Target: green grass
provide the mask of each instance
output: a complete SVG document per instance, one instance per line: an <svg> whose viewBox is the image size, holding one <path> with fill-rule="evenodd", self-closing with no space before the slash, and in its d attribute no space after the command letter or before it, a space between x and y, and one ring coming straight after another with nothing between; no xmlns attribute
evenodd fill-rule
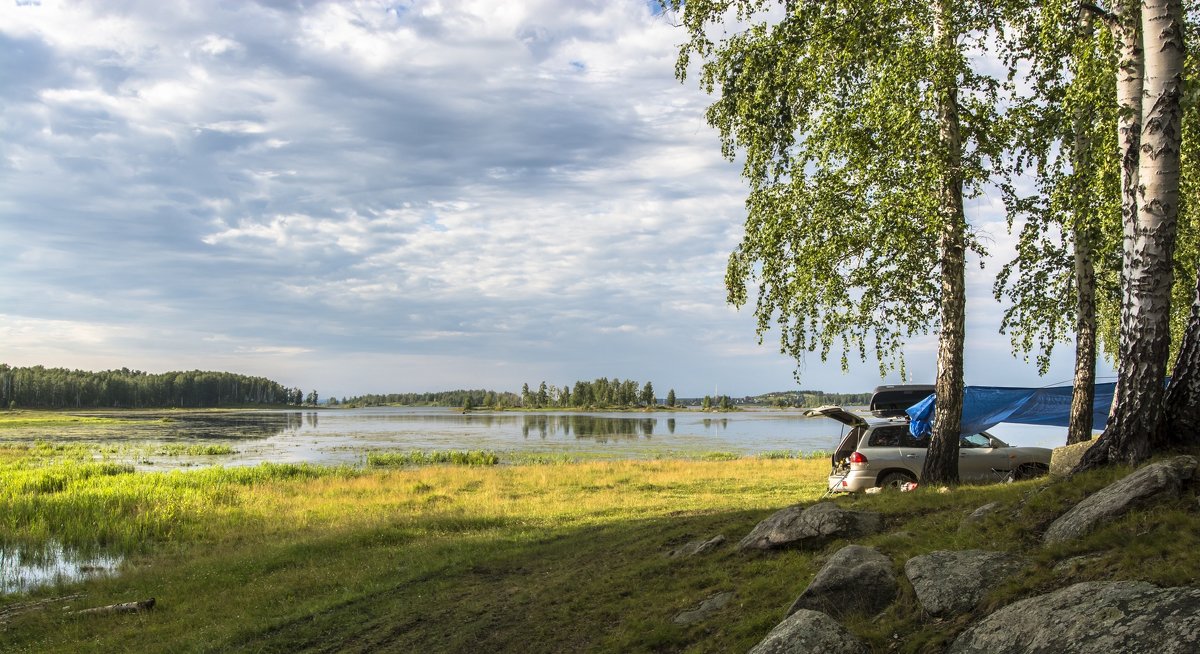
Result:
<svg viewBox="0 0 1200 654"><path fill-rule="evenodd" d="M815 501L823 491L828 462L799 458L740 457L732 460L528 461L534 465L472 466L435 465L359 470L285 465L145 473L85 457L82 451L0 447L0 541L34 543L52 539L81 546L89 542L129 556L121 576L37 591L28 597L0 598L0 606L84 591L79 608L154 597L159 607L147 614L79 620L53 610L25 613L6 627L0 649L56 652L161 651L226 652L386 651L611 652L646 651L726 652L747 650L766 634L842 540L818 550L741 554L730 544L707 556L670 560L664 554L690 540L722 533L734 544L760 520L790 503ZM932 622L920 613L902 571L907 558L937 549L987 548L1018 552L1033 561L1028 571L994 588L982 610L1081 580L1143 579L1166 586L1200 583L1200 516L1193 491L1112 522L1077 542L1043 549L1039 536L1053 518L1124 471L1106 470L1078 476L1070 483L1037 480L999 485L836 498L842 506L884 513L886 532L858 541L878 547L894 560L902 597L880 617L849 620L848 627L878 651L935 652L967 623L964 618ZM708 622L688 627L674 625L672 616L725 589L736 592L736 600ZM962 516L992 500L1003 509L975 528L959 531ZM1067 577L1052 570L1060 560L1087 553L1100 554Z"/></svg>
<svg viewBox="0 0 1200 654"><path fill-rule="evenodd" d="M786 450L776 450L763 452L756 455L760 458L767 459L790 459L794 458L803 459L821 460L828 459L832 456L832 452L821 450L815 450L806 452L801 450L794 451Z"/></svg>
<svg viewBox="0 0 1200 654"><path fill-rule="evenodd" d="M0 429L8 429L40 427L79 426L84 425L91 426L128 424L130 421L117 418L73 415L65 412L53 411L14 410L10 411L0 411Z"/></svg>
<svg viewBox="0 0 1200 654"><path fill-rule="evenodd" d="M372 452L367 454L367 465L374 467L390 467L441 464L472 466L478 466L497 465L501 460L495 452L478 450L459 450L426 452L415 450L408 452Z"/></svg>
<svg viewBox="0 0 1200 654"><path fill-rule="evenodd" d="M228 445L220 444L167 444L156 447L152 450L152 454L170 456L209 456L228 455L236 453L235 449Z"/></svg>

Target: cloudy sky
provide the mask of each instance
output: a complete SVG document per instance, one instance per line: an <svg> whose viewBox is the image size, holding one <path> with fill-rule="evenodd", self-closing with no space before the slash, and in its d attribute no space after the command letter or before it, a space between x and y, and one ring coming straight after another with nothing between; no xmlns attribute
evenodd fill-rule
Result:
<svg viewBox="0 0 1200 654"><path fill-rule="evenodd" d="M523 381L561 384L605 375L653 381L660 392L746 394L794 388L795 361L779 354L772 333L758 346L750 313L724 305L724 259L740 237L744 191L737 165L720 158L716 133L703 122L706 95L673 77L675 52L683 35L643 0L406 0L383 2L0 0L0 240L0 362L80 368L219 369L267 376L323 395L477 387L517 390ZM989 288L998 263L971 267L967 380L972 384L1039 385L1071 377L1068 347L1045 379L1010 353ZM859 392L880 383L875 363L855 364L849 374L812 356L801 365L802 387ZM967 212L1000 260L1012 249L996 196L974 200ZM913 341L907 354L915 381L933 379L934 340Z"/></svg>

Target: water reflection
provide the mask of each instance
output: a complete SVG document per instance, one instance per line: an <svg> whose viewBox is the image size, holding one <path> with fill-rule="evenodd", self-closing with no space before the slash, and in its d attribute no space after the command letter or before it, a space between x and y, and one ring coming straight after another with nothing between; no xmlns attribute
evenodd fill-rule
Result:
<svg viewBox="0 0 1200 654"><path fill-rule="evenodd" d="M658 418L635 418L571 414L528 414L521 417L521 431L523 438L528 439L531 433L542 439L553 438L560 435L577 439L590 439L599 442L606 442L610 439L651 439L658 424ZM674 432L674 419L669 419L669 429Z"/></svg>
<svg viewBox="0 0 1200 654"><path fill-rule="evenodd" d="M127 418L130 422L110 427L93 426L38 428L5 431L5 441L71 440L139 447L167 443L229 444L234 453L221 455L159 454L144 464L155 468L212 465L251 465L261 462L309 462L356 465L362 462L362 452L376 449L409 450L489 449L537 452L584 451L611 458L633 458L691 451L728 451L749 454L766 451L831 449L838 441L841 425L831 420L806 418L797 412L749 412L717 416L696 411L653 413L596 412L592 413L558 412L537 413L480 411L464 413L448 408L375 407L343 410L227 411L199 412L180 411L105 413L107 417ZM144 458L140 449L115 454Z"/></svg>
<svg viewBox="0 0 1200 654"><path fill-rule="evenodd" d="M64 547L57 543L52 543L43 548L0 547L0 595L28 591L47 585L75 582L89 577L102 576L114 573L122 561L122 557L100 553L87 555Z"/></svg>

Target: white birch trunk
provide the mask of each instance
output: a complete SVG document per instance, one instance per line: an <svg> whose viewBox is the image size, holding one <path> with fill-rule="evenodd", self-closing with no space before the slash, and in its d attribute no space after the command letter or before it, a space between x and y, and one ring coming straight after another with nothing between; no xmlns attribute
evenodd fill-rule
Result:
<svg viewBox="0 0 1200 654"><path fill-rule="evenodd" d="M941 277L941 297L938 369L935 383L936 403L932 435L922 474L922 483L957 483L959 479L958 467L959 443L963 395L963 356L965 341L965 237L966 225L963 206L961 165L962 147L957 98L957 78L954 71L941 71L934 76L939 126L939 146L945 165L939 198L942 227L939 241ZM948 0L940 0L934 7L934 45L944 54L956 47L956 39L951 27Z"/></svg>
<svg viewBox="0 0 1200 654"><path fill-rule="evenodd" d="M1096 332L1096 287L1093 254L1096 237L1092 214L1077 207L1074 213L1073 240L1076 299L1076 350L1072 400L1067 436L1067 445L1090 440L1093 426L1093 407L1095 392ZM1076 200L1083 205L1085 194L1083 171L1089 170L1091 144L1087 132L1091 117L1082 102L1074 110L1072 166L1076 181ZM1081 12L1079 34L1081 42L1090 43L1093 37L1093 15L1088 12Z"/></svg>
<svg viewBox="0 0 1200 654"><path fill-rule="evenodd" d="M1178 211L1181 140L1181 100L1184 56L1182 9L1181 0L1145 0L1142 9L1145 73L1140 156L1138 160L1138 218L1128 283L1129 296L1122 310L1122 334L1129 337L1118 370L1118 394L1110 422L1100 442L1084 456L1080 469L1108 462L1138 463L1148 457L1162 416L1165 374L1170 342L1169 324L1175 238Z"/></svg>

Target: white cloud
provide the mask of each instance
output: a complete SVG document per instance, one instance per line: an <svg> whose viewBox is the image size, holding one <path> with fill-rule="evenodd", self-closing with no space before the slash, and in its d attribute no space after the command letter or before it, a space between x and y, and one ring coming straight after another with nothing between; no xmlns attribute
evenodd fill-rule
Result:
<svg viewBox="0 0 1200 654"><path fill-rule="evenodd" d="M773 333L758 347L751 314L724 306L724 260L739 238L745 189L702 117L708 97L673 78L675 48L682 35L640 0L494 2L486 0L357 1L301 5L61 2L46 0L39 6L0 5L0 36L19 59L1 85L0 238L12 245L1 265L0 302L24 314L1 325L27 363L110 362L109 366L249 368L307 388L335 379L358 392L488 384L507 389L540 377L638 376L689 393L681 380L718 378L747 392L789 386L794 363L777 354ZM856 365L853 378L810 360L805 379L832 390L870 386L874 365ZM994 252L1011 248L997 199L985 196L970 206L974 223L992 235ZM993 267L971 274L972 303L986 313ZM384 360L397 363L393 376L376 368Z"/></svg>

